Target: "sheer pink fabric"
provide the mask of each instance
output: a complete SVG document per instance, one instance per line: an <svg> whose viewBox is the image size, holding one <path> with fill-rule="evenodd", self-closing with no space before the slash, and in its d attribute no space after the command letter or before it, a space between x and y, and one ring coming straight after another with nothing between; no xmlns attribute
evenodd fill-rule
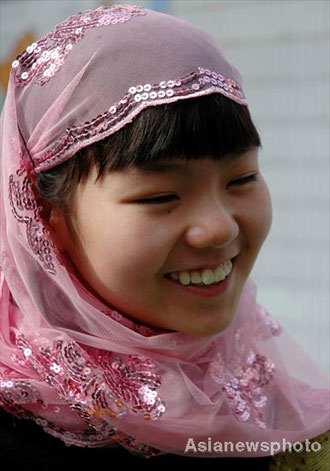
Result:
<svg viewBox="0 0 330 471"><path fill-rule="evenodd" d="M31 189L31 181L38 172L56 165L74 155L78 150L115 132L133 119L146 107L213 93L221 93L243 105L247 105L242 89L242 80L238 71L228 63L223 52L212 38L183 20L142 8L129 6L112 6L89 10L69 18L21 54L13 64L1 121L1 144L0 217L1 221L0 362L0 405L11 413L37 422L49 433L71 444L83 446L110 446L118 443L131 451L149 456L169 452L183 455L189 438L199 441L275 441L285 439L295 442L316 436L329 428L329 399L327 379L300 347L256 301L256 284L250 279L245 284L234 320L225 331L213 337L198 339L182 334L161 331L132 322L99 301L82 286L58 252L39 215L40 208ZM253 451L229 451L221 456L258 456L271 454L260 449ZM216 451L190 452L191 456L220 456Z"/></svg>

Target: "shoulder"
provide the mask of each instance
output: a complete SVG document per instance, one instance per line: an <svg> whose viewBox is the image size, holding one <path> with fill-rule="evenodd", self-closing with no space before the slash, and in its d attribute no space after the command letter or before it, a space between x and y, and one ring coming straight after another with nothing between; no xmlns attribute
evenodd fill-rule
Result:
<svg viewBox="0 0 330 471"><path fill-rule="evenodd" d="M121 463L123 467L130 466L134 469L142 469L146 471L158 469L162 471L171 467L175 469L179 465L183 469L188 466L197 467L200 463L201 469L206 465L208 470L218 470L221 462L222 469L244 469L252 466L255 471L269 471L269 457L261 458L219 458L221 459L187 457L169 454L147 459L133 455L121 447L115 448L86 448L75 446L67 446L60 440L44 432L40 426L29 420L17 418L0 408L0 461L4 469L22 469L26 471L42 469L49 471L57 471L62 468L65 461L78 465L83 464L84 469L95 468L95 463L110 460Z"/></svg>
<svg viewBox="0 0 330 471"><path fill-rule="evenodd" d="M75 446L68 446L61 440L47 433L45 433L41 426L32 421L15 417L14 415L5 411L0 407L0 468L4 470L11 469L21 469L34 471L44 469L48 471L57 471L62 468L65 461L75 464L84 464L84 469L90 466L93 470L97 461L101 462L108 458L122 463L123 465L130 464L130 454L121 448L87 448Z"/></svg>
<svg viewBox="0 0 330 471"><path fill-rule="evenodd" d="M328 467L330 460L330 430L328 431L308 440L309 444L307 446L305 442L300 443L304 446L297 446L291 451L282 452L271 458L269 471L282 471L288 469L293 469L297 471L311 470L312 471L325 471Z"/></svg>

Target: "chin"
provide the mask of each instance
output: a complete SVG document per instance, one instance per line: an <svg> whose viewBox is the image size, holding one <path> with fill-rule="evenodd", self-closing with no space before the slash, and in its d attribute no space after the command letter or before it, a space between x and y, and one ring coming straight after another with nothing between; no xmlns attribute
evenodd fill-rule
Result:
<svg viewBox="0 0 330 471"><path fill-rule="evenodd" d="M192 330L190 329L185 330L180 330L182 334L183 333L190 335L194 337L208 337L216 335L222 332L228 328L231 323L232 317L225 322L222 322L221 325L213 325L208 326L200 327L197 329Z"/></svg>

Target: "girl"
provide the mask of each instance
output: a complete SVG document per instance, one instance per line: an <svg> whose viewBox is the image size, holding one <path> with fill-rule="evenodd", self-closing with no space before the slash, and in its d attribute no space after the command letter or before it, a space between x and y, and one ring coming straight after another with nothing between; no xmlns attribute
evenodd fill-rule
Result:
<svg viewBox="0 0 330 471"><path fill-rule="evenodd" d="M120 445L132 454L159 460L169 455L175 459L255 457L257 462L282 450L272 443L304 441L328 430L327 379L256 300L256 288L249 275L271 226L272 213L269 192L258 167L259 136L250 115L239 72L227 60L221 48L210 36L183 20L136 6L123 5L86 10L63 21L50 33L28 47L12 64L8 92L1 120L1 335L0 394L2 409L18 417L34 421L49 434L72 446L108 448ZM237 445L256 442L254 449Z"/></svg>

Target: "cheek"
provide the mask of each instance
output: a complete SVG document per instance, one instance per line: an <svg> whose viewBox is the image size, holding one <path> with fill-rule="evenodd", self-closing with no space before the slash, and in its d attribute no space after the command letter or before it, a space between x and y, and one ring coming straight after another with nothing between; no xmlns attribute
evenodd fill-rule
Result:
<svg viewBox="0 0 330 471"><path fill-rule="evenodd" d="M272 222L272 206L270 194L267 186L264 180L261 178L257 189L251 197L244 203L240 209L240 225L243 232L250 245L259 249L269 233Z"/></svg>
<svg viewBox="0 0 330 471"><path fill-rule="evenodd" d="M151 272L155 272L161 268L168 244L166 241L166 231L155 223L151 224L150 218L147 218L132 208L131 212L121 207L121 211L103 214L101 219L98 215L95 215L93 226L89 224L82 225L82 232L84 240L84 247L86 255L90 263L98 273L104 277L112 277L114 272L118 278L124 276L128 277L135 276L138 271L141 278Z"/></svg>
<svg viewBox="0 0 330 471"><path fill-rule="evenodd" d="M255 236L259 241L260 245L264 241L269 233L272 223L272 206L271 197L266 183L262 178L259 191L255 204Z"/></svg>

